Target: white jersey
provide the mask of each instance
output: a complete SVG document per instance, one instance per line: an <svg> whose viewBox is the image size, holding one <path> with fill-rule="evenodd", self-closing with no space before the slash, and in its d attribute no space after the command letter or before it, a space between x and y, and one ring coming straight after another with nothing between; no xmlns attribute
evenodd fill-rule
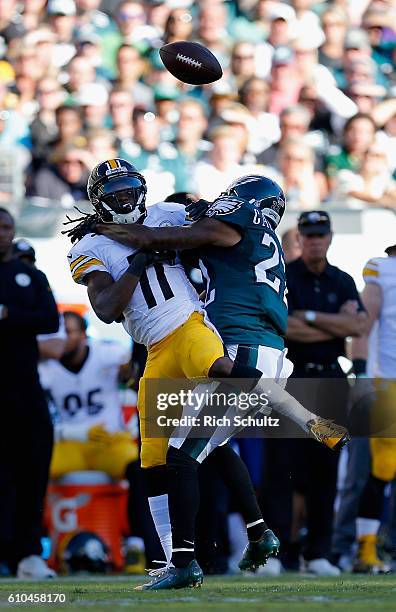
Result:
<svg viewBox="0 0 396 612"><path fill-rule="evenodd" d="M366 265L363 272L363 276L366 283L374 283L380 286L382 291L382 305L378 323L377 362L377 370L375 374L383 378L396 378L396 257L382 257L371 259Z"/></svg>
<svg viewBox="0 0 396 612"><path fill-rule="evenodd" d="M147 268L143 273L129 304L124 312L124 328L139 343L149 346L163 339L186 321L194 311L202 312L202 307L198 295L188 280L181 264L171 265L164 263L159 263ZM69 251L68 258L73 280L84 285L85 276L95 270L108 272L116 282L124 274L129 265L128 257L137 251L133 248L124 246L104 236L98 235L86 235ZM185 217L185 209L183 205L164 202L149 206L144 224L151 227L184 225Z"/></svg>
<svg viewBox="0 0 396 612"><path fill-rule="evenodd" d="M118 385L118 374L120 366L128 362L130 358L130 350L117 342L94 341L90 340L88 357L78 373L72 372L64 367L59 361L51 359L42 362L39 366L40 377L42 386L48 391L57 411L60 428L64 433L63 437L73 439L74 435L68 435L68 426L72 426L69 430L78 430L80 439L86 438L88 430L95 425L102 424L111 433L124 429L121 408L121 398Z"/></svg>

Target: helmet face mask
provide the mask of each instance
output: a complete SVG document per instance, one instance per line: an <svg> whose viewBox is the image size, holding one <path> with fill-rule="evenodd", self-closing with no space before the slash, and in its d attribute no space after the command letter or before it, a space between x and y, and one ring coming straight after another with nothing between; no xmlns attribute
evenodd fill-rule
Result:
<svg viewBox="0 0 396 612"><path fill-rule="evenodd" d="M121 159L115 159L97 165L91 173L88 183L88 196L97 213L103 222L108 223L129 224L142 221L146 215L145 201L147 190L145 179L131 163Z"/></svg>
<svg viewBox="0 0 396 612"><path fill-rule="evenodd" d="M282 189L276 182L269 178L261 175L247 175L236 180L230 185L224 193L224 195L231 195L245 200L261 209L262 212L274 230L278 226L285 211L286 204L285 197Z"/></svg>

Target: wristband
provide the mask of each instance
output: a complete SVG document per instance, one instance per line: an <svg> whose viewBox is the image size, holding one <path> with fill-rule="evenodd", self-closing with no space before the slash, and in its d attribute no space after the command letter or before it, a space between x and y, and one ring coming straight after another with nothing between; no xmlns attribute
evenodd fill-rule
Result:
<svg viewBox="0 0 396 612"><path fill-rule="evenodd" d="M147 254L141 251L139 251L134 254L132 261L126 271L128 273L136 277L140 277L144 270L147 264Z"/></svg>
<svg viewBox="0 0 396 612"><path fill-rule="evenodd" d="M366 374L366 370L367 364L366 360L361 358L357 358L352 360L353 366L353 370L356 376L361 376Z"/></svg>

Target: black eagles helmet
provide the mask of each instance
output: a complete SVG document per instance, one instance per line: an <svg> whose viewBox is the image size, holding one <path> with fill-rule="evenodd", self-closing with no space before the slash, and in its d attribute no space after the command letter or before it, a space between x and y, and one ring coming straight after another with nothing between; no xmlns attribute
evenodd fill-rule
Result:
<svg viewBox="0 0 396 612"><path fill-rule="evenodd" d="M147 190L146 182L144 178L130 162L119 158L115 158L99 163L92 171L88 180L87 191L89 199L102 221L123 224L135 223L145 218L146 212L145 202Z"/></svg>
<svg viewBox="0 0 396 612"><path fill-rule="evenodd" d="M235 180L226 190L222 195L235 196L245 200L250 203L258 204L264 215L268 220L274 229L278 226L285 211L286 203L284 192L278 184L271 179L261 175L246 175Z"/></svg>

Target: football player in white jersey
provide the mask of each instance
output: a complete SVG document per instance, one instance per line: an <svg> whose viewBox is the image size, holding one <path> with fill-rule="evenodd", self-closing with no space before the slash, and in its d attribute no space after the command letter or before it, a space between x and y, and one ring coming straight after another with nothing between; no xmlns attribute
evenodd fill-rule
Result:
<svg viewBox="0 0 396 612"><path fill-rule="evenodd" d="M57 412L55 419L55 432L57 440L55 445L50 468L51 477L56 479L71 471L90 470L103 471L115 479L124 478L128 464L137 459L138 451L136 444L125 429L123 422L118 384L119 368L130 360L130 350L119 343L88 340L86 333L86 321L75 312L65 312L64 317L67 339L63 355L60 360L50 359L42 362L39 367L42 384L47 391Z"/></svg>
<svg viewBox="0 0 396 612"><path fill-rule="evenodd" d="M88 216L67 233L75 243L68 255L70 269L75 282L86 285L91 303L98 317L105 322L121 321L131 336L148 347L148 357L144 374L140 382L138 405L141 427L141 463L146 476L150 507L159 537L169 563L172 550L166 479L166 456L168 445L168 439L148 436L145 394L147 379L172 379L204 377L225 378L246 379L246 391L251 391L259 382L263 374L255 368L232 362L225 354L221 339L207 319L198 296L186 277L182 265L174 261L175 255L157 253L143 252L131 247L126 247L106 237L94 233L97 221L122 224L138 223L156 227L182 225L185 218L184 205L161 203L145 208L146 185L143 176L126 160L114 159L98 164L91 173L88 183L88 195L96 211L95 216ZM260 553L255 562L255 567L264 564L269 554L278 552L279 542L263 520L246 467L227 444L215 450L223 478L236 494L247 529L250 542L260 540ZM202 573L195 561L180 578L179 586L191 586L202 582Z"/></svg>
<svg viewBox="0 0 396 612"><path fill-rule="evenodd" d="M361 298L369 316L369 328L366 335L353 340L353 353L355 369L357 363L357 376L365 376L368 353L368 336L373 326L377 323L376 363L374 375L375 400L371 407L370 422L370 437L371 467L370 475L360 498L356 528L358 543L358 551L354 566L355 572L374 573L390 570L377 555L377 537L383 505L384 487L396 477L396 259L396 244L385 249L389 257L373 258L367 263L362 273L366 284Z"/></svg>

